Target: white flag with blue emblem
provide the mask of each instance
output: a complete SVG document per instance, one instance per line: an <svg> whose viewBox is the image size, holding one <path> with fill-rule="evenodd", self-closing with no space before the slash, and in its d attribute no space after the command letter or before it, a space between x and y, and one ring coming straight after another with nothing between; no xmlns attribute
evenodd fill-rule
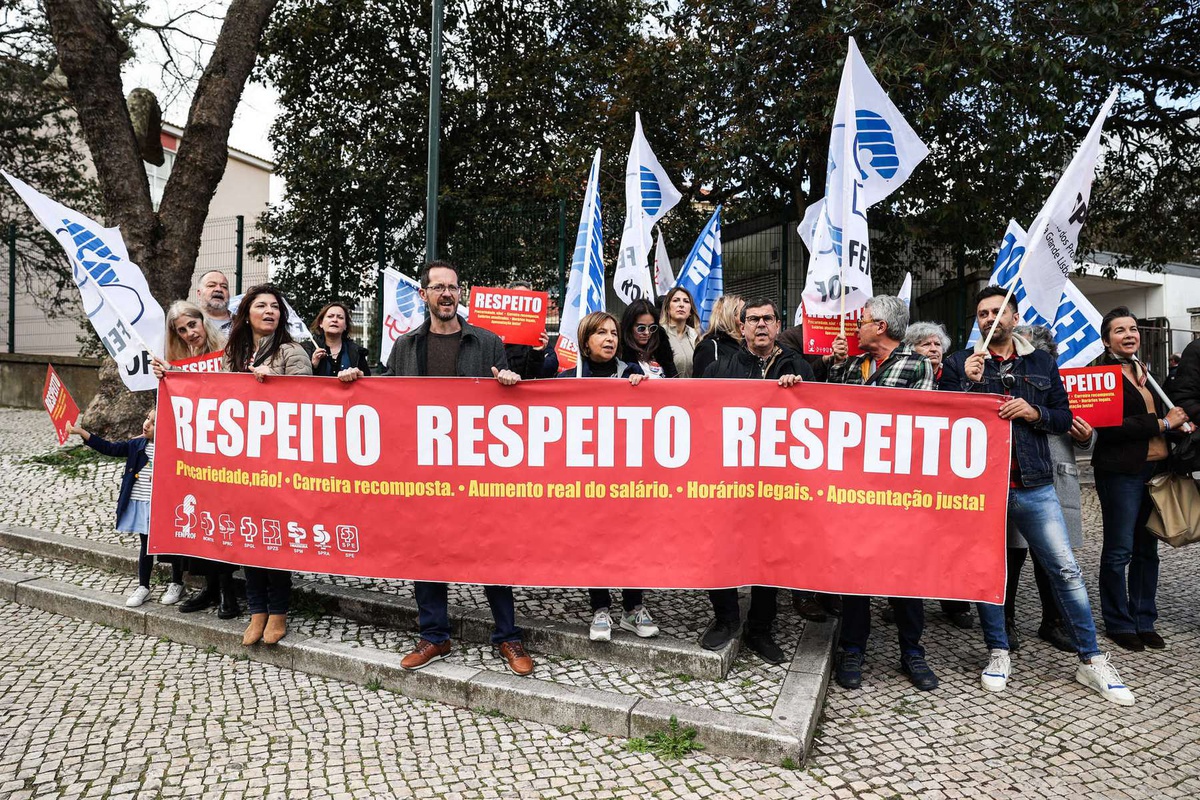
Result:
<svg viewBox="0 0 1200 800"><path fill-rule="evenodd" d="M702 230L692 249L682 265L675 285L684 287L691 293L701 320L701 327L707 330L714 303L724 293L720 215L722 208L718 205L712 216Z"/></svg>
<svg viewBox="0 0 1200 800"><path fill-rule="evenodd" d="M1058 367L1063 368L1087 366L1104 351L1100 331L1103 316L1077 287L1069 281L1065 283L1054 317L1053 325L1027 302L1027 296L1021 264L1027 253L1027 233L1017 222L1010 220L993 269L989 281L1006 289L1015 280L1013 299L1017 302L1021 324L1051 326L1058 351ZM978 350L981 337L977 321L968 338L967 347Z"/></svg>
<svg viewBox="0 0 1200 800"><path fill-rule="evenodd" d="M128 251L118 228L106 228L89 218L48 198L15 177L2 173L47 230L51 232L66 252L71 263L73 279L81 295L83 309L105 348L118 365L123 382L132 391L157 389L158 382L150 368L150 355L163 356L166 327L163 309L151 294L141 269L129 260Z"/></svg>
<svg viewBox="0 0 1200 800"><path fill-rule="evenodd" d="M579 345L577 338L580 321L591 312L605 310L604 269L602 253L601 205L598 189L600 171L601 151L597 149L589 175L561 317L559 335L555 348L561 370L575 368L578 362Z"/></svg>
<svg viewBox="0 0 1200 800"><path fill-rule="evenodd" d="M808 276L802 299L807 313L816 316L838 316L848 309L859 309L873 294L866 209L886 198L902 184L929 152L874 78L851 37L834 114L827 165L825 198L810 206L798 231L810 252Z"/></svg>
<svg viewBox="0 0 1200 800"><path fill-rule="evenodd" d="M1102 128L1117 96L1117 90L1113 89L1094 122L1085 139L1032 224L1028 247L1023 260L1021 277L1026 293L1026 302L1044 318L1053 318L1071 271L1075 268L1075 253L1081 229L1086 220L1096 162L1100 152Z"/></svg>
<svg viewBox="0 0 1200 800"><path fill-rule="evenodd" d="M906 306L911 310L912 276L911 272L907 272L897 295L897 297L905 302Z"/></svg>
<svg viewBox="0 0 1200 800"><path fill-rule="evenodd" d="M635 114L635 131L627 163L626 180L626 217L613 284L614 292L626 305L638 299L652 299L654 286L649 265L653 226L680 201L682 195L673 185L650 147L643 133L639 114Z"/></svg>

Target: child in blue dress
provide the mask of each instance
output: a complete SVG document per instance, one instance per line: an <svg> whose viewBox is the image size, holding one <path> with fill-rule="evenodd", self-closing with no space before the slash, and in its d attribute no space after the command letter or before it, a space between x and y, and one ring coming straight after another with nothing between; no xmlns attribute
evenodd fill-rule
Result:
<svg viewBox="0 0 1200 800"><path fill-rule="evenodd" d="M141 537L138 574L139 584L126 601L126 606L135 607L142 605L151 593L150 582L154 558L147 553L150 512L151 479L154 451L155 409L151 407L143 423L143 436L120 442L110 442L85 430L75 421L70 428L70 432L79 435L85 444L103 455L127 458L117 504L117 531L123 533L136 533ZM160 600L163 605L172 605L179 601L184 592L182 563L174 556L160 556L159 560L172 564L172 579Z"/></svg>

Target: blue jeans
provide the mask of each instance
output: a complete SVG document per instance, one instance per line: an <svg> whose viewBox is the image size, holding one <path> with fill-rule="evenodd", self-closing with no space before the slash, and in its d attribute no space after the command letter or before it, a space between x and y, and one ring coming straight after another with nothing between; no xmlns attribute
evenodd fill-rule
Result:
<svg viewBox="0 0 1200 800"><path fill-rule="evenodd" d="M251 614L266 613L277 615L286 615L289 609L291 592L291 571L245 566L244 569L247 604Z"/></svg>
<svg viewBox="0 0 1200 800"><path fill-rule="evenodd" d="M1130 475L1095 469L1095 482L1101 506L1104 533L1099 580L1101 612L1108 633L1153 632L1157 618L1156 595L1159 572L1158 540L1144 528L1152 506L1145 483L1153 474L1158 463L1150 462L1140 474Z"/></svg>
<svg viewBox="0 0 1200 800"><path fill-rule="evenodd" d="M451 628L448 609L448 588L446 583L414 582L414 592L418 607L418 619L421 638L438 644L450 640ZM512 588L507 586L485 586L484 591L496 625L491 636L491 643L495 645L509 641L520 641L523 632L515 626L515 608Z"/></svg>
<svg viewBox="0 0 1200 800"><path fill-rule="evenodd" d="M1085 661L1100 653L1086 589L1081 572L1070 547L1068 534L1056 493L1052 484L1031 488L1013 488L1009 489L1008 510L1009 520L1016 525L1026 540L1033 555L1049 573L1054 594L1063 616L1063 624L1076 646L1079 657ZM978 607L981 626L987 646L993 649L1009 649L1003 605L979 603Z"/></svg>

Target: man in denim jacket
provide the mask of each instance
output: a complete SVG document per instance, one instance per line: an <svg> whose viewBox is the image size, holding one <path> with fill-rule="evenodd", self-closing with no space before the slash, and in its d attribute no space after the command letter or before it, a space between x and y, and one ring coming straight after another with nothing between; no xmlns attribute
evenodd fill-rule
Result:
<svg viewBox="0 0 1200 800"><path fill-rule="evenodd" d="M1053 485L1054 468L1047 436L1067 433L1073 419L1055 360L1013 332L1020 320L1015 298L1004 304L1006 290L994 285L983 289L976 298L976 314L982 338L974 351L960 351L945 360L940 390L988 393L1006 396L997 409L1000 417L1012 421L1012 445L1008 515L1025 536L1031 550L1051 576L1054 592L1064 615L1064 623L1076 646L1080 662L1075 675L1077 682L1097 690L1104 698L1121 705L1132 705L1135 699L1109 660L1098 648L1096 632L1082 575L1069 544L1068 533ZM985 641L990 650L990 661L981 678L984 689L1003 691L1010 673L1009 645L1002 605L980 603L979 613ZM983 339L993 330L988 350L983 351Z"/></svg>

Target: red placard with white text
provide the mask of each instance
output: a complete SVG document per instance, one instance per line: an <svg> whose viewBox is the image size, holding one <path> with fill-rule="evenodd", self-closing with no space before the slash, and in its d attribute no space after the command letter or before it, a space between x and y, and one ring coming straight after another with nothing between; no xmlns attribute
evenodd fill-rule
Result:
<svg viewBox="0 0 1200 800"><path fill-rule="evenodd" d="M504 385L489 378L368 378L349 384L301 377L169 372L160 385L149 550L278 569L398 579L549 587L626 586L705 589L745 585L769 585L826 592L1002 602L1011 424L996 415L997 397L960 393L807 383L785 388L772 381L626 381L565 379Z"/></svg>
<svg viewBox="0 0 1200 800"><path fill-rule="evenodd" d="M55 427L59 446L65 444L69 437L69 425L77 421L80 415L79 408L69 393L52 365L48 365L46 380L43 391L43 403Z"/></svg>
<svg viewBox="0 0 1200 800"><path fill-rule="evenodd" d="M539 345L541 335L545 331L548 308L548 293L527 290L474 287L470 291L469 322L498 334L505 344Z"/></svg>
<svg viewBox="0 0 1200 800"><path fill-rule="evenodd" d="M1072 413L1088 422L1093 427L1105 427L1122 425L1123 419L1123 381L1119 365L1059 369L1067 393Z"/></svg>
<svg viewBox="0 0 1200 800"><path fill-rule="evenodd" d="M217 351L186 359L182 359L170 362L171 366L183 371L196 372L220 372L224 355L224 350Z"/></svg>
<svg viewBox="0 0 1200 800"><path fill-rule="evenodd" d="M832 343L839 335L841 328L840 317L809 316L802 311L802 324L804 328L804 353L810 354L828 355L832 353ZM856 322L861 316L862 308L847 312L845 328L849 356L856 356L863 353L858 342Z"/></svg>

